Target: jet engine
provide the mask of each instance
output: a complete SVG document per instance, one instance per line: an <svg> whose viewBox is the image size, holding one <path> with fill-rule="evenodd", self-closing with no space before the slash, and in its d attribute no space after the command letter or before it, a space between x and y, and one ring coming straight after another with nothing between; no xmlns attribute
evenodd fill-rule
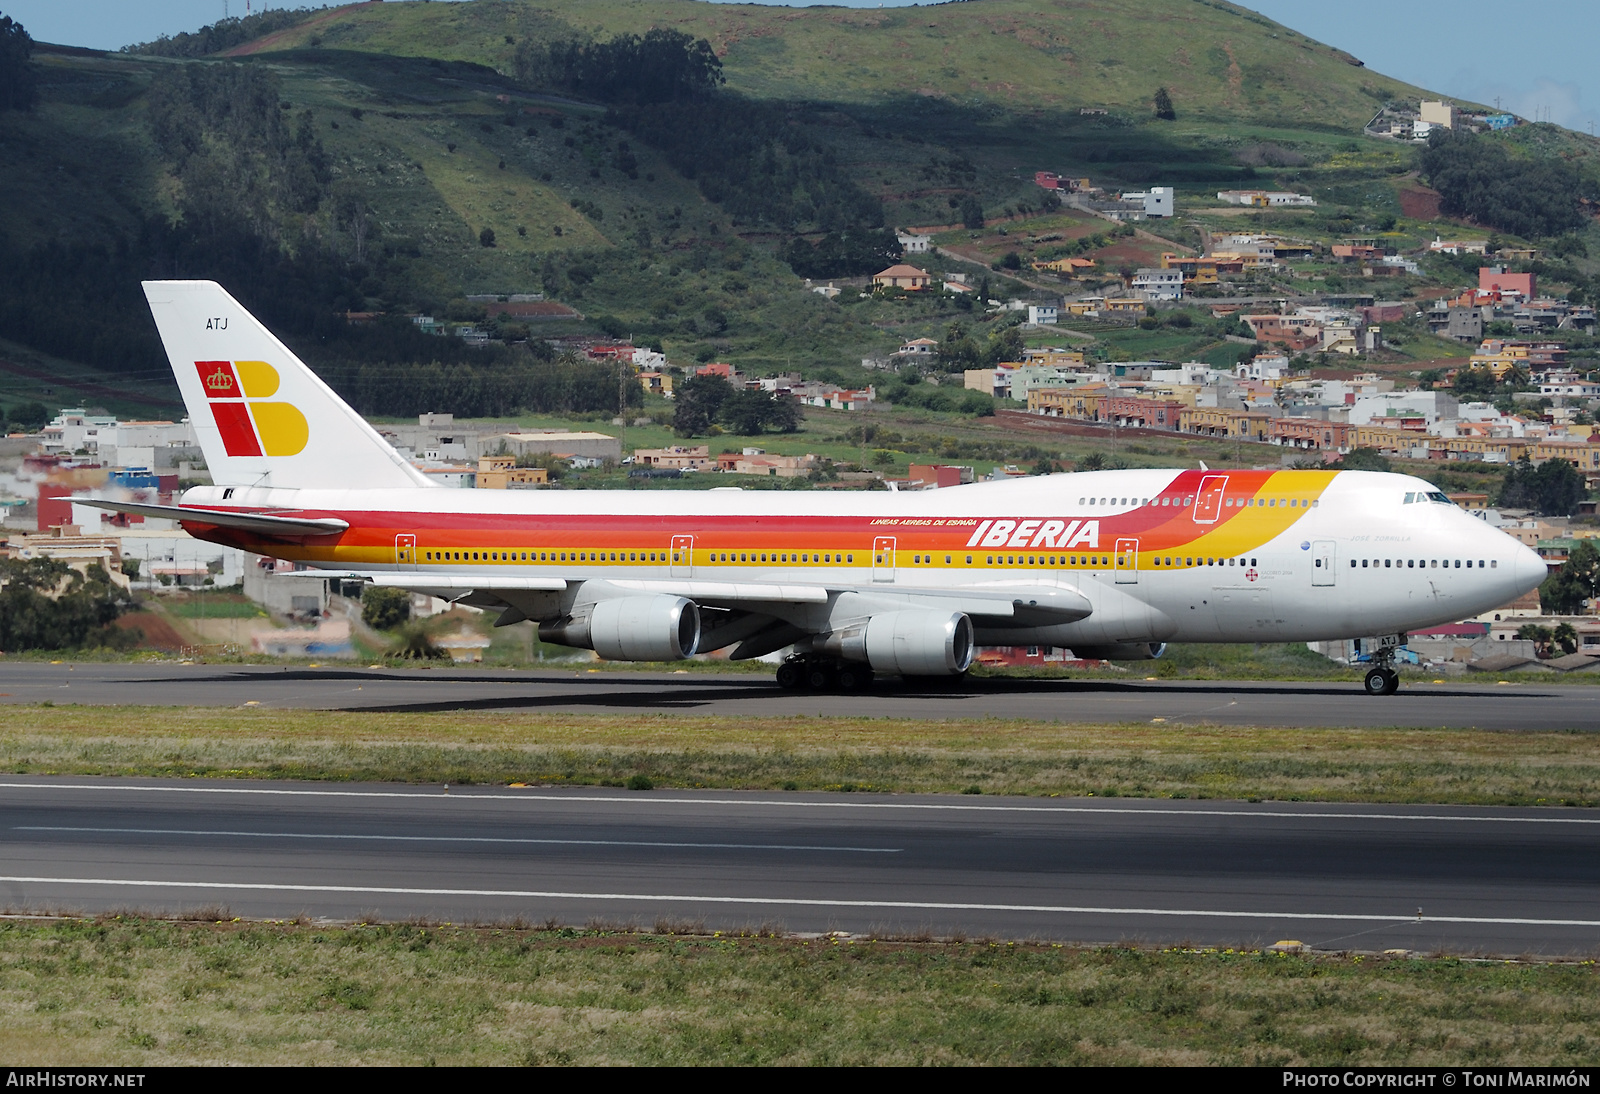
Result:
<svg viewBox="0 0 1600 1094"><path fill-rule="evenodd" d="M607 660L642 661L662 661L683 659L695 653L700 637L700 615L697 605L688 599L666 595L621 597L578 606L570 617L563 620L544 623L538 627L541 640L574 647L591 649Z"/></svg>
<svg viewBox="0 0 1600 1094"><path fill-rule="evenodd" d="M974 628L970 618L964 613L933 610L907 610L873 615L867 620L844 627L825 636L816 646L819 650L848 661L866 662L874 671L907 676L957 675L969 669L975 653Z"/></svg>
<svg viewBox="0 0 1600 1094"><path fill-rule="evenodd" d="M1079 659L1121 661L1137 661L1161 658L1166 649L1166 643L1113 643L1093 646L1071 646L1071 650Z"/></svg>

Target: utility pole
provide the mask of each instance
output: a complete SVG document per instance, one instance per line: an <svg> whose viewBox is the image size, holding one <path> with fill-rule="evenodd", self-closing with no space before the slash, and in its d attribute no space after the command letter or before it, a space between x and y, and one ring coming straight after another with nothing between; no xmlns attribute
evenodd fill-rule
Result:
<svg viewBox="0 0 1600 1094"><path fill-rule="evenodd" d="M624 446L627 423L627 400L628 364L618 357L619 384L618 388L619 402L619 463L625 456Z"/></svg>

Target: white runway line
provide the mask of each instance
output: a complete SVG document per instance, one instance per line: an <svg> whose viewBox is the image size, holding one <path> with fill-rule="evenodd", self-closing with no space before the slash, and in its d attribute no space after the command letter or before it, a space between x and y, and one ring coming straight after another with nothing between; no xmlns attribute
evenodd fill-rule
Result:
<svg viewBox="0 0 1600 1094"><path fill-rule="evenodd" d="M16 876L0 876L0 882L27 884L200 890L234 892L250 891L368 895L454 896L531 899L653 902L839 908L896 909L919 911L973 911L1193 918L1338 921L1387 923L1397 926L1415 923L1493 925L1600 927L1600 920L1546 919L1507 917L1434 916L1264 911L1260 912L1201 909L1178 909L982 903L663 894L359 886Z"/></svg>
<svg viewBox="0 0 1600 1094"><path fill-rule="evenodd" d="M0 789L159 793L393 799L459 802L512 801L545 805L568 802L673 805L763 806L803 809L923 810L927 811L1127 815L1157 818L1188 818L1223 817L1340 820L1377 820L1473 823L1599 825L1600 817L1363 813L1190 808L1182 807L1156 809L1125 807L1004 805L755 799L744 800L691 797L673 797L540 794L537 787L524 794L505 793L301 790L231 787L160 786L30 783L0 783Z"/></svg>
<svg viewBox="0 0 1600 1094"><path fill-rule="evenodd" d="M358 834L276 832L51 826L15 826L11 830L22 832L43 832L269 838L289 839L445 843L516 844L694 849L717 849L842 852L888 854L903 852L902 848L807 845L716 843L503 837L415 836Z"/></svg>

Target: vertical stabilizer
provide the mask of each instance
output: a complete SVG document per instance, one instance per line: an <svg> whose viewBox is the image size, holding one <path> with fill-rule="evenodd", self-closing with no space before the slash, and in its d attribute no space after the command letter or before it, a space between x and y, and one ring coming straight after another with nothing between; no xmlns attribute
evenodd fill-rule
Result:
<svg viewBox="0 0 1600 1094"><path fill-rule="evenodd" d="M379 489L432 485L285 346L216 283L207 281L152 281L143 286L191 420L215 482L220 485L295 488Z"/></svg>

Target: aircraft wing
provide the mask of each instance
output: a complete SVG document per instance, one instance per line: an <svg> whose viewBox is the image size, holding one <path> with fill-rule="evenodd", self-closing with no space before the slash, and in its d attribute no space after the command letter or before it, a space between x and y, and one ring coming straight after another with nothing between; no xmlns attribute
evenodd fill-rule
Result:
<svg viewBox="0 0 1600 1094"><path fill-rule="evenodd" d="M890 584L838 585L719 581L700 579L593 579L607 587L609 596L630 594L682 596L704 606L749 612L794 605L823 604L846 593L923 608L943 608L986 619L1012 619L1032 625L1075 622L1092 614L1092 604L1076 589L1058 584L1016 584L947 589ZM316 576L371 580L376 585L398 587L458 601L475 594L561 592L578 583L559 578L385 571L364 573L313 572Z"/></svg>

